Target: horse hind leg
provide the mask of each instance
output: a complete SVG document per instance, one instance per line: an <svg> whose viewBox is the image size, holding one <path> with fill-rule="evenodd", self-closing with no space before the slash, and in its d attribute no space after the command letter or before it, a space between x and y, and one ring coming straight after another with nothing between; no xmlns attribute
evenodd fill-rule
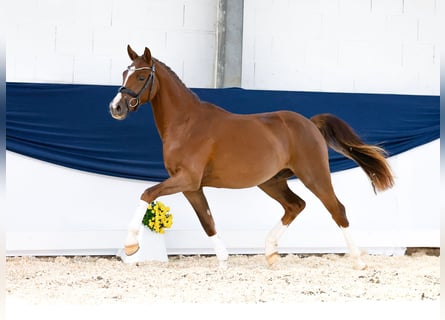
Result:
<svg viewBox="0 0 445 320"><path fill-rule="evenodd" d="M267 235L265 243L265 252L266 260L270 268L279 258L278 251L278 241L287 229L290 224L305 207L305 201L292 192L288 186L286 179L280 179L272 178L272 179L258 186L263 191L282 205L285 211L284 215L274 228Z"/></svg>
<svg viewBox="0 0 445 320"><path fill-rule="evenodd" d="M366 253L365 252L361 250L355 245L349 232L349 228L347 226L346 228L340 227L343 233L343 235L347 244L350 254L355 260L354 268L358 270L363 270L367 268L366 262L365 264L361 258L361 256Z"/></svg>
<svg viewBox="0 0 445 320"><path fill-rule="evenodd" d="M338 200L333 190L332 185L329 178L325 183L319 183L316 185L306 185L321 201L330 213L335 223L339 226L343 233L350 255L354 260L354 268L360 270L366 269L367 265L363 261L361 258L362 252L354 243L350 234L349 229L349 222L347 218L345 208L343 204Z"/></svg>

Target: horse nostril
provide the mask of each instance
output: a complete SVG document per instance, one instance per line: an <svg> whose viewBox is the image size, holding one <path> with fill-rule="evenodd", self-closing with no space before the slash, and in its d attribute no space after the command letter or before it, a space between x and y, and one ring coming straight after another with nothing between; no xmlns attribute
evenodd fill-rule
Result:
<svg viewBox="0 0 445 320"><path fill-rule="evenodd" d="M122 109L120 105L118 104L115 108L116 112L121 112Z"/></svg>

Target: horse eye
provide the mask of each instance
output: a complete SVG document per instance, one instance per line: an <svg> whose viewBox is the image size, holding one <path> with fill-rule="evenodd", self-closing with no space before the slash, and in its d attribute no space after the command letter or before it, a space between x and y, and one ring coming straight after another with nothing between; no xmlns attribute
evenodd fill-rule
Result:
<svg viewBox="0 0 445 320"><path fill-rule="evenodd" d="M139 81L144 81L145 79L146 78L142 75L138 76L138 78Z"/></svg>

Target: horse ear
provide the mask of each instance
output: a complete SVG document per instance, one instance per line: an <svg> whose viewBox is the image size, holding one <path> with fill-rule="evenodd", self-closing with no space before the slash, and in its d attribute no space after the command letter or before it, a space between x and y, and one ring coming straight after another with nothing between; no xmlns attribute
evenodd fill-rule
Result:
<svg viewBox="0 0 445 320"><path fill-rule="evenodd" d="M151 64L151 59L152 59L150 50L146 47L145 48L145 49L143 57L146 63L147 62L149 64Z"/></svg>
<svg viewBox="0 0 445 320"><path fill-rule="evenodd" d="M139 56L137 54L130 46L131 45L127 45L127 51L129 56L132 61Z"/></svg>

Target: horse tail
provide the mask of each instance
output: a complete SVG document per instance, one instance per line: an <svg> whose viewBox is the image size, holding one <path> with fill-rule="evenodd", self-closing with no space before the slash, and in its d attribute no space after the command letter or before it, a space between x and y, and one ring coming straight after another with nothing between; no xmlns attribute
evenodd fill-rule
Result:
<svg viewBox="0 0 445 320"><path fill-rule="evenodd" d="M334 115L328 114L319 114L310 119L319 129L326 141L329 147L349 158L355 161L365 172L370 179L375 192L378 191L383 191L394 186L394 179L389 165L385 157L387 154L383 148L373 145L365 144L348 124Z"/></svg>

